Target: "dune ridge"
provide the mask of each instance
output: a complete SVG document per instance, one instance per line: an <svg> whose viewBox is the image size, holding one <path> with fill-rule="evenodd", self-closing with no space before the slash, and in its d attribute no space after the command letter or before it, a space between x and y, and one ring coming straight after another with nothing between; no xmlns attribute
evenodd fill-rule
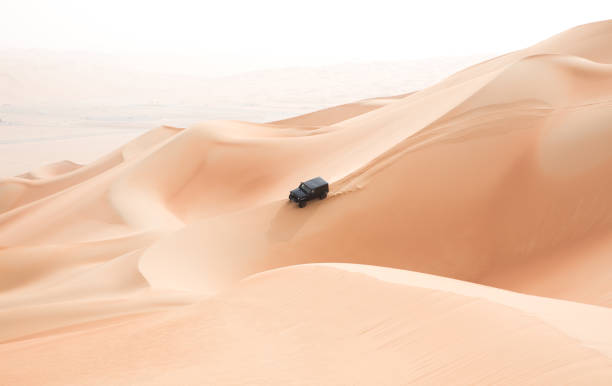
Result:
<svg viewBox="0 0 612 386"><path fill-rule="evenodd" d="M88 384L117 384L234 383L339 384L457 383L506 384L535 383L606 384L612 375L610 333L599 334L611 319L610 309L549 299L531 297L486 287L439 277L385 268L375 269L377 278L372 277L371 267L350 265L301 265L264 272L244 281L231 290L165 317L153 314L111 323L106 326L41 338L33 351L30 342L12 342L9 354L16 360L23 360L29 370L50 355L60 355L64 360L55 366L33 372L32 380L43 380L50 384L73 384L75 379ZM581 313L597 331L576 327L572 319L575 312ZM8 381L21 381L20 371L7 366L5 376ZM83 355L82 345L100 348ZM592 338L596 338L598 347L590 347Z"/></svg>
<svg viewBox="0 0 612 386"><path fill-rule="evenodd" d="M424 90L408 94L370 99L264 124L235 121L208 121L185 129L166 126L155 128L90 165L59 163L0 181L0 323L1 383L12 384L157 384L177 383L322 384L473 383L609 384L612 379L612 254L612 151L612 20L577 27L527 48L469 67ZM300 210L286 201L287 191L300 181L319 175L330 181L330 197Z"/></svg>

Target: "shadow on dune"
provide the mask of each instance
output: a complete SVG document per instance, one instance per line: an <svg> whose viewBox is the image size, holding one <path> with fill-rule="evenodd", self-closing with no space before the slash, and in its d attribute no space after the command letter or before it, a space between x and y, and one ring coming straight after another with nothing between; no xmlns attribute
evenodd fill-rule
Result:
<svg viewBox="0 0 612 386"><path fill-rule="evenodd" d="M300 208L294 203L288 202L284 205L281 205L272 219L270 223L270 226L266 233L268 241L277 242L290 241L306 223L313 216L321 209L322 202L316 201L311 201L306 208Z"/></svg>

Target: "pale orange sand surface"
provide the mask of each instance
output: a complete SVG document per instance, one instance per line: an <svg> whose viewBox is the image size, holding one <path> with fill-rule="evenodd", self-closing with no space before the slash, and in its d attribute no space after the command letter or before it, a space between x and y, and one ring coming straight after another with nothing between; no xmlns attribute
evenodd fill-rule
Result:
<svg viewBox="0 0 612 386"><path fill-rule="evenodd" d="M91 164L58 162L0 182L0 385L159 384L377 384L612 384L612 44L612 20L576 27L533 46L467 68L430 87L414 93L363 100L275 122L207 121L185 129L163 126L150 131ZM287 193L301 181L320 175L330 182L330 196L301 209L287 201Z"/></svg>

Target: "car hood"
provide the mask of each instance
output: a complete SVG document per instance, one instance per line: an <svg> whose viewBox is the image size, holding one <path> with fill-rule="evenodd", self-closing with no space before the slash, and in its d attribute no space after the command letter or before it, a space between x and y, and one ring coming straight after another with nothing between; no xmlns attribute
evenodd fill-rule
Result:
<svg viewBox="0 0 612 386"><path fill-rule="evenodd" d="M292 196L299 198L305 198L307 197L306 193L301 190L302 189L296 188L290 192Z"/></svg>

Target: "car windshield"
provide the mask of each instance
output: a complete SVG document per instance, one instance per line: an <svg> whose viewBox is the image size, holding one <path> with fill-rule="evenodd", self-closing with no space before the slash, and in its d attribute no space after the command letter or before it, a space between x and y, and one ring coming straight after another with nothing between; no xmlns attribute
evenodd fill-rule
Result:
<svg viewBox="0 0 612 386"><path fill-rule="evenodd" d="M311 189L307 187L304 183L301 183L300 185L300 189L308 193L312 192L311 191Z"/></svg>

